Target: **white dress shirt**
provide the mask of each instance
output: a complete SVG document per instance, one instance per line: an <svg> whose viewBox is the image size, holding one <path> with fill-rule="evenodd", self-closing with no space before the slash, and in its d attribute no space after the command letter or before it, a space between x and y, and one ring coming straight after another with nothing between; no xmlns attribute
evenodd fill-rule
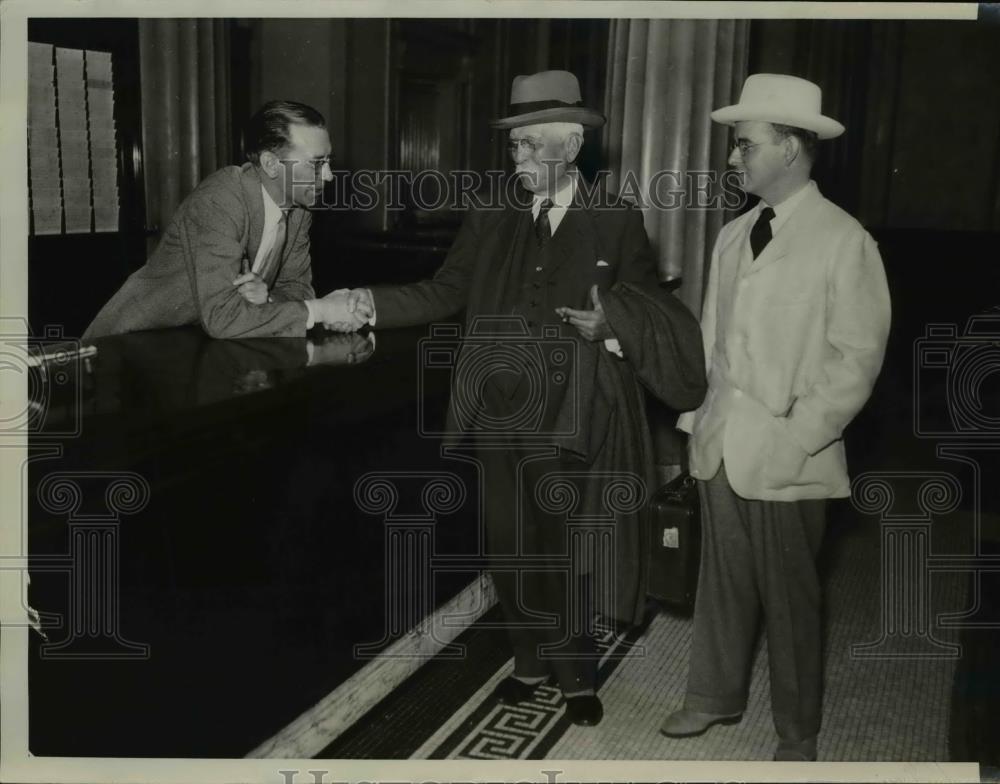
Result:
<svg viewBox="0 0 1000 784"><path fill-rule="evenodd" d="M264 209L264 225L260 245L250 270L256 273L259 272L260 268L274 244L278 224L282 217L282 210L269 194L262 184L261 187Z"/></svg>
<svg viewBox="0 0 1000 784"><path fill-rule="evenodd" d="M264 210L264 225L259 247L251 268L254 273L258 273L274 244L278 225L282 218L283 211L272 198L262 184L261 188ZM302 302L307 307L307 317L306 330L311 329L315 324L315 314L309 299ZM272 301L269 295L268 302ZM287 228L287 215L286 217L286 230Z"/></svg>
<svg viewBox="0 0 1000 784"><path fill-rule="evenodd" d="M817 190L816 181L810 180L807 184L777 205L767 205L762 198L756 208L758 215L765 206L770 206L776 215L769 221L773 238L776 235L808 193Z"/></svg>
<svg viewBox="0 0 1000 784"><path fill-rule="evenodd" d="M577 186L576 176L570 176L566 184L551 197L553 204L548 213L551 233L554 236L568 208L573 202ZM532 207L533 221L538 219L542 202L549 197L545 195L533 194Z"/></svg>
<svg viewBox="0 0 1000 784"><path fill-rule="evenodd" d="M551 198L553 204L548 213L551 235L554 236L568 208L573 202L577 188L577 176L570 176L567 183L560 188ZM532 209L533 221L538 219L542 202L549 197L545 195L533 194ZM604 339L605 348L618 356L624 357L619 342L616 338Z"/></svg>

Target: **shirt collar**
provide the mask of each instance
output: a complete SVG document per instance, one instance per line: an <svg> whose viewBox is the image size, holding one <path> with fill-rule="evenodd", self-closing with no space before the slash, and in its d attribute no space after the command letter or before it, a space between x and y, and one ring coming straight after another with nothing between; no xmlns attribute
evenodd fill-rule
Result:
<svg viewBox="0 0 1000 784"><path fill-rule="evenodd" d="M577 187L577 181L574 173L569 178L567 183L551 197L554 207L567 208L572 204ZM539 205L549 196L540 194L533 194L533 211L537 212Z"/></svg>
<svg viewBox="0 0 1000 784"><path fill-rule="evenodd" d="M808 194L817 189L816 181L810 180L809 182L793 194L776 205L766 205L762 199L758 206L758 213L766 206L771 206L776 216L770 220L772 233L776 234L777 232L806 197Z"/></svg>

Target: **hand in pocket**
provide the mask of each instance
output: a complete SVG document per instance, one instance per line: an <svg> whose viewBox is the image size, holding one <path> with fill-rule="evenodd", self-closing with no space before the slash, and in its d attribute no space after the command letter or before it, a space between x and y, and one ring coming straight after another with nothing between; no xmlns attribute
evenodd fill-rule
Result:
<svg viewBox="0 0 1000 784"><path fill-rule="evenodd" d="M808 455L788 430L786 420L779 417L772 422L771 431L771 441L763 471L764 482L770 489L780 489L788 485L799 484L800 476Z"/></svg>

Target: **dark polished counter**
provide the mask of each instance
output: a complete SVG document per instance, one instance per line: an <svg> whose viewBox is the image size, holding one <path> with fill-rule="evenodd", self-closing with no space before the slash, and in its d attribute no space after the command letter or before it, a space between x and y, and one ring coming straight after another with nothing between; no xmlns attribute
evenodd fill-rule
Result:
<svg viewBox="0 0 1000 784"><path fill-rule="evenodd" d="M448 398L447 377L419 373L419 348L428 328L379 332L374 346L362 336L216 341L191 328L106 337L49 401L47 432L79 434L34 440L28 469L31 606L41 614L48 643L32 632L30 663L30 749L34 755L197 757L241 757L299 716L367 662L355 655L355 646L391 643L386 607L407 597L389 596L385 518L360 508L355 496L357 480L370 472L397 472L398 514L423 514L420 483L407 483L407 476L448 472L467 484L471 474L460 461L442 459L438 439L420 437L417 422L439 428ZM474 491L461 505L433 515L435 553L465 553L477 550ZM472 580L472 571L434 577L431 606L439 606Z"/></svg>

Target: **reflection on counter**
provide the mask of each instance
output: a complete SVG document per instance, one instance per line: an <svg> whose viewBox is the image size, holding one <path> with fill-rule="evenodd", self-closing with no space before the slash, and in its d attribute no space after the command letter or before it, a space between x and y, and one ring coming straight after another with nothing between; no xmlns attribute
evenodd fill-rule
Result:
<svg viewBox="0 0 1000 784"><path fill-rule="evenodd" d="M211 340L195 327L130 334L96 340L97 352L50 401L51 426L78 434L61 440L61 455L43 453L28 466L29 538L33 567L29 601L49 622L45 632L56 647L72 635L73 580L70 574L41 568L44 562L67 562L74 545L74 516L109 514L101 476L127 475L148 487L148 504L107 518L118 547L116 629L123 639L149 649L148 658L92 661L42 656L42 637L30 635L30 748L35 755L241 757L301 714L367 663L355 655L355 646L378 647L386 637L388 606L398 600L387 589L387 522L359 508L353 495L359 479L374 472L445 472L474 489L475 476L468 464L442 457L439 441L418 434L418 416L443 421L448 394L447 379L423 379L418 369L419 341L429 333L427 327L379 332L377 336L320 334L312 339ZM478 552L475 490L463 505L432 520L433 546L440 555ZM58 476L80 487L79 513L57 509L42 498ZM476 576L473 571L434 576L433 604L447 602ZM421 500L416 489L400 493L400 513Z"/></svg>

